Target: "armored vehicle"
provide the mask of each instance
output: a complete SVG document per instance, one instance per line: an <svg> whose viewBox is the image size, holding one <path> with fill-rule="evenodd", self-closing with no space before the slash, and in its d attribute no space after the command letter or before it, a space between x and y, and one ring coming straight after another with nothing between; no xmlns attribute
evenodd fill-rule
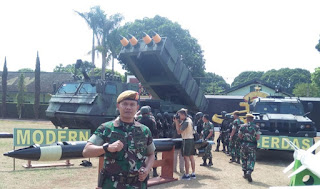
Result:
<svg viewBox="0 0 320 189"><path fill-rule="evenodd" d="M138 85L134 84L128 84L121 82L119 77L111 75L107 75L106 80L84 81L75 80L75 81L64 82L58 89L55 95L52 96L49 102L49 105L46 111L46 115L56 127L67 127L70 129L91 129L91 132L95 131L98 126L102 123L114 119L118 114L116 110L116 99L121 92L128 89L138 91Z"/></svg>
<svg viewBox="0 0 320 189"><path fill-rule="evenodd" d="M282 135L294 137L316 137L316 128L314 123L307 116L312 110L312 104L309 104L308 113L305 113L303 105L298 98L273 97L267 98L258 98L254 100L250 105L250 111L255 117L254 121L258 124L263 135L281 136Z"/></svg>

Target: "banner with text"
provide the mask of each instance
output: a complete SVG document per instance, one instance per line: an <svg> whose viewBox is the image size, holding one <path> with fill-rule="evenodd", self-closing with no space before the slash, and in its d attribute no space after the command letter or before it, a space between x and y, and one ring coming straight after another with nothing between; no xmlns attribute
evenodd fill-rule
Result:
<svg viewBox="0 0 320 189"><path fill-rule="evenodd" d="M46 145L51 144L56 142L73 141L86 141L89 139L90 135L90 130L70 129L32 129L14 128L14 146L28 146L36 144L42 145Z"/></svg>
<svg viewBox="0 0 320 189"><path fill-rule="evenodd" d="M303 137L297 137L277 136L273 136L261 135L260 139L258 142L258 148L267 149L287 150L295 150L283 139L287 139L294 143L298 148L306 150L306 149L310 148L313 144L313 138Z"/></svg>

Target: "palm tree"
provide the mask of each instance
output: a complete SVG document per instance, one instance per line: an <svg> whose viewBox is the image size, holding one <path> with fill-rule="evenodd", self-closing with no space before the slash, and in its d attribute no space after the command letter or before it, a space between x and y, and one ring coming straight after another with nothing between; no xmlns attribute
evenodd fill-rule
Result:
<svg viewBox="0 0 320 189"><path fill-rule="evenodd" d="M116 56L115 50L115 47L111 45L112 44L108 42L111 41L111 36L115 36L114 35L110 35L112 32L118 28L120 23L123 19L123 16L120 14L115 14L108 17L107 16L103 10L101 10L100 6L97 6L92 8L91 9L89 13L81 13L76 11L79 15L85 19L93 31L93 38L96 37L98 45L97 47L94 47L94 41L93 44L92 51L93 55L96 50L102 54L102 66L101 79L105 79L105 71L107 64L111 58L112 55L113 61Z"/></svg>
<svg viewBox="0 0 320 189"><path fill-rule="evenodd" d="M100 12L98 12L96 11L101 9L97 7L92 7L90 10L90 12L80 13L82 12L75 11L76 13L84 19L92 30L93 31L92 36L92 52L91 50L92 58L92 63L95 64L95 39L98 35L97 34L99 18ZM98 40L98 44L100 43Z"/></svg>

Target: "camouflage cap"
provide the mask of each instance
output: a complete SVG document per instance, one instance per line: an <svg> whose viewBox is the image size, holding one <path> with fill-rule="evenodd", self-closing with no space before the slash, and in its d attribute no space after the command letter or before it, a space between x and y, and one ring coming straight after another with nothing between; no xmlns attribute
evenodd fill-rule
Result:
<svg viewBox="0 0 320 189"><path fill-rule="evenodd" d="M123 92L118 96L117 101L117 103L119 103L124 100L132 100L137 101L139 100L139 96L138 92L131 90L127 90Z"/></svg>
<svg viewBox="0 0 320 189"><path fill-rule="evenodd" d="M246 114L246 117L249 118L253 118L255 117L251 114Z"/></svg>
<svg viewBox="0 0 320 189"><path fill-rule="evenodd" d="M234 111L233 114L235 115L239 115L241 113L238 111Z"/></svg>

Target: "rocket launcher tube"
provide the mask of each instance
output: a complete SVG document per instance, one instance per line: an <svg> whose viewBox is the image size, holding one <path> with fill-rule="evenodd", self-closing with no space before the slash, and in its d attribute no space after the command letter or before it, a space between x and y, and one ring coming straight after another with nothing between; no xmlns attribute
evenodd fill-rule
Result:
<svg viewBox="0 0 320 189"><path fill-rule="evenodd" d="M129 41L124 37L120 35L120 39L121 37L120 42L122 45L122 46L127 47L129 45Z"/></svg>
<svg viewBox="0 0 320 189"><path fill-rule="evenodd" d="M161 38L160 35L153 31L154 35L152 37L153 41L157 44L161 42Z"/></svg>
<svg viewBox="0 0 320 189"><path fill-rule="evenodd" d="M152 39L151 38L147 33L143 32L145 36L143 37L143 41L144 41L146 45L152 45Z"/></svg>
<svg viewBox="0 0 320 189"><path fill-rule="evenodd" d="M132 46L136 46L138 43L138 41L133 35L129 34L130 38L129 41Z"/></svg>

